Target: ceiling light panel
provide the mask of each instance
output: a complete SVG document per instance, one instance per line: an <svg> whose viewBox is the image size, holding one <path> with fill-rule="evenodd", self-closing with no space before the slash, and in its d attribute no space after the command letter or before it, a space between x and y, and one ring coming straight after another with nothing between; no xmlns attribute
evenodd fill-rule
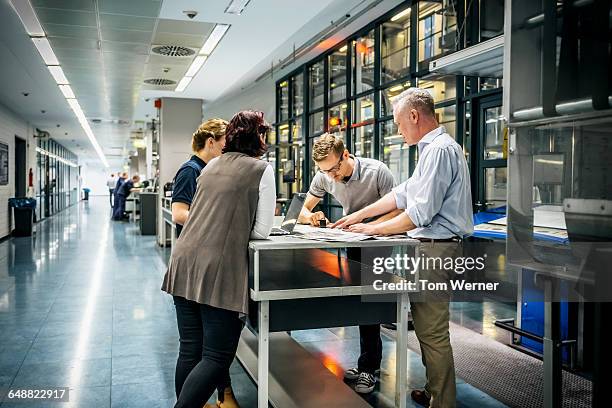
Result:
<svg viewBox="0 0 612 408"><path fill-rule="evenodd" d="M200 51L199 55L210 55L216 47L223 37L231 25L223 24L217 24L205 42Z"/></svg>
<svg viewBox="0 0 612 408"><path fill-rule="evenodd" d="M62 69L59 65L54 65L52 66L48 66L48 68L51 74L58 85L70 84L66 77Z"/></svg>
<svg viewBox="0 0 612 408"><path fill-rule="evenodd" d="M250 0L231 0L228 6L225 10L224 12L229 14L240 15L246 7L249 4Z"/></svg>
<svg viewBox="0 0 612 408"><path fill-rule="evenodd" d="M207 56L197 56L193 61L191 65L185 75L187 77L194 77L200 69L205 62L207 58Z"/></svg>
<svg viewBox="0 0 612 408"><path fill-rule="evenodd" d="M59 65L59 62L47 38L43 37L36 37L31 39L38 50L46 65Z"/></svg>
<svg viewBox="0 0 612 408"><path fill-rule="evenodd" d="M41 37L46 35L29 0L11 0L11 4L14 9L18 15L27 33L31 36L36 37Z"/></svg>
<svg viewBox="0 0 612 408"><path fill-rule="evenodd" d="M187 86L188 86L192 79L192 77L190 77L184 76L178 84L176 88L175 87L175 92L183 92Z"/></svg>
<svg viewBox="0 0 612 408"><path fill-rule="evenodd" d="M64 97L68 99L72 99L76 98L74 93L70 85L59 85L60 90L64 96Z"/></svg>

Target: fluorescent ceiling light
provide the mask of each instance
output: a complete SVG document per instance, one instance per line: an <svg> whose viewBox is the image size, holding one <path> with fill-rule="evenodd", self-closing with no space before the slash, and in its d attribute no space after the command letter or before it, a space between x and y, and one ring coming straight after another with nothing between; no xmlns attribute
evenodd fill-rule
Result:
<svg viewBox="0 0 612 408"><path fill-rule="evenodd" d="M61 67L62 66L55 65L51 65L53 66L48 66L48 68L51 74L58 85L70 84L66 77Z"/></svg>
<svg viewBox="0 0 612 408"><path fill-rule="evenodd" d="M224 24L216 24L216 25L199 52L200 55L210 55L220 41L223 37L228 29L229 29L230 25Z"/></svg>
<svg viewBox="0 0 612 408"><path fill-rule="evenodd" d="M59 87L65 98L70 99L76 98L74 93L70 86L71 85L59 85Z"/></svg>
<svg viewBox="0 0 612 408"><path fill-rule="evenodd" d="M30 2L29 0L11 0L11 4L21 20L24 27L26 31L30 36L39 37L45 36L45 33Z"/></svg>
<svg viewBox="0 0 612 408"><path fill-rule="evenodd" d="M183 92L186 87L188 86L192 79L192 77L188 77L186 76L182 78L175 89L175 92Z"/></svg>
<svg viewBox="0 0 612 408"><path fill-rule="evenodd" d="M228 6L225 10L224 12L230 14L240 15L250 1L251 0L231 0Z"/></svg>
<svg viewBox="0 0 612 408"><path fill-rule="evenodd" d="M185 75L187 77L194 77L200 69L208 57L200 55L195 58L192 63Z"/></svg>
<svg viewBox="0 0 612 408"><path fill-rule="evenodd" d="M393 16L391 19L392 22L394 22L411 13L411 9L410 7L406 9Z"/></svg>
<svg viewBox="0 0 612 408"><path fill-rule="evenodd" d="M59 62L56 57L47 38L42 37L31 38L43 59L46 65L59 65Z"/></svg>
<svg viewBox="0 0 612 408"><path fill-rule="evenodd" d="M19 16L25 28L48 68L50 72L77 118L87 136L105 167L110 167L103 152L91 129L89 124L72 90L55 54L42 28L35 12L29 0L11 0L11 4Z"/></svg>

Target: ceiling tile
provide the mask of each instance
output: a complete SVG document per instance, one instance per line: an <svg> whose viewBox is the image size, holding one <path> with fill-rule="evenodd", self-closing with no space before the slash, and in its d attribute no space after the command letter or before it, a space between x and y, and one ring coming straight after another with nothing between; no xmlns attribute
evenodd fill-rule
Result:
<svg viewBox="0 0 612 408"><path fill-rule="evenodd" d="M161 0L99 0L99 9L101 13L120 14L133 16L158 17L161 6Z"/></svg>
<svg viewBox="0 0 612 408"><path fill-rule="evenodd" d="M100 13L101 25L102 31L109 29L118 29L150 31L154 30L156 19L154 18L127 16L108 14L104 14Z"/></svg>
<svg viewBox="0 0 612 408"><path fill-rule="evenodd" d="M178 45L193 48L197 50L201 48L205 41L205 37L201 36L180 34L172 33L157 33L153 40L153 45Z"/></svg>
<svg viewBox="0 0 612 408"><path fill-rule="evenodd" d="M134 54L148 55L149 51L149 45L140 43L128 43L118 42L102 41L102 50L106 53L114 53L119 52L129 54L123 57L129 57Z"/></svg>
<svg viewBox="0 0 612 408"><path fill-rule="evenodd" d="M102 39L105 41L127 42L134 43L141 43L150 44L152 39L152 31L123 30L106 28L102 30Z"/></svg>
<svg viewBox="0 0 612 408"><path fill-rule="evenodd" d="M95 11L95 4L94 0L30 0L32 5L36 8L42 7L59 9L68 10Z"/></svg>
<svg viewBox="0 0 612 408"><path fill-rule="evenodd" d="M71 37L98 40L98 31L96 27L89 27L69 25L55 24L51 24L47 23L45 26L45 31L48 36L53 37Z"/></svg>
<svg viewBox="0 0 612 408"><path fill-rule="evenodd" d="M59 37L50 37L49 40L54 51L57 51L62 49L77 50L83 50L98 51L98 41L94 40L81 38Z"/></svg>
<svg viewBox="0 0 612 408"><path fill-rule="evenodd" d="M93 27L97 26L95 13L91 12L67 10L41 8L37 8L36 13L44 28L46 23L55 24L72 25Z"/></svg>
<svg viewBox="0 0 612 408"><path fill-rule="evenodd" d="M170 33L191 35L208 36L214 27L215 23L200 22L176 20L163 19L159 19L158 25L156 29L156 33Z"/></svg>

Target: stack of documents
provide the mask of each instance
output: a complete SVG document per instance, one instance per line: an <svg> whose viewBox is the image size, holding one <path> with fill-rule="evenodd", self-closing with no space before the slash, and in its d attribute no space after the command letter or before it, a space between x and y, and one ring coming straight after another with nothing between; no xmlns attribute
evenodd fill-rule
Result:
<svg viewBox="0 0 612 408"><path fill-rule="evenodd" d="M338 229L324 228L320 228L303 225L301 225L296 228L295 236L300 238L330 242L355 242L374 238L368 235L346 231Z"/></svg>

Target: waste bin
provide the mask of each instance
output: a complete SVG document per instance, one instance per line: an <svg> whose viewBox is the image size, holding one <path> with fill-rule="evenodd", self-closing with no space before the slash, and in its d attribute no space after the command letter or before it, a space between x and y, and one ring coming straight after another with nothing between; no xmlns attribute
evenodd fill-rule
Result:
<svg viewBox="0 0 612 408"><path fill-rule="evenodd" d="M14 229L12 233L15 236L23 237L32 235L34 220L34 213L36 206L36 199L32 198L9 198L9 206L13 208L14 220Z"/></svg>
<svg viewBox="0 0 612 408"><path fill-rule="evenodd" d="M83 199L84 200L88 201L89 197L89 194L91 190L88 188L84 188L83 191L84 194Z"/></svg>

